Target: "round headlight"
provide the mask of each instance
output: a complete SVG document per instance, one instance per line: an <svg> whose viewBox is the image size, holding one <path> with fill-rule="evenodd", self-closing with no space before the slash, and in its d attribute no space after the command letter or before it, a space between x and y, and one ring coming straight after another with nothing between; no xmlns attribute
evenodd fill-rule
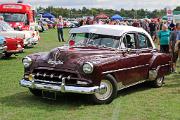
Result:
<svg viewBox="0 0 180 120"><path fill-rule="evenodd" d="M93 71L93 64L89 62L85 62L87 63L84 63L83 68L83 72L87 74L91 74Z"/></svg>
<svg viewBox="0 0 180 120"><path fill-rule="evenodd" d="M29 57L25 57L25 59L24 57L22 61L23 63L25 68L29 67L31 65L32 61L33 60Z"/></svg>

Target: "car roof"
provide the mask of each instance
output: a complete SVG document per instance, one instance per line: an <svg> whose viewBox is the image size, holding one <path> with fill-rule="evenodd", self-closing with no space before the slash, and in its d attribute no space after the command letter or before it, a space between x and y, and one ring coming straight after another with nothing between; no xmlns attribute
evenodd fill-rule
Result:
<svg viewBox="0 0 180 120"><path fill-rule="evenodd" d="M82 26L78 28L74 28L70 30L70 33L91 33L102 34L116 36L120 36L125 33L128 32L141 32L146 33L146 31L141 28L139 28L131 26L115 25L84 25L86 26Z"/></svg>
<svg viewBox="0 0 180 120"><path fill-rule="evenodd" d="M155 46L151 37L143 28L133 27L133 26L117 25L84 25L86 26L82 26L78 28L72 28L69 33L92 33L105 35L116 36L121 36L125 33L132 32L137 32L145 34L150 40L151 44L152 43L154 49L155 47Z"/></svg>

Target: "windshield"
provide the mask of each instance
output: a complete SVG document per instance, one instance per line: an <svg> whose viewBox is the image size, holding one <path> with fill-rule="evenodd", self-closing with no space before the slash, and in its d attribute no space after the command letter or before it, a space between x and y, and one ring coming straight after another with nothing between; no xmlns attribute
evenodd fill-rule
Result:
<svg viewBox="0 0 180 120"><path fill-rule="evenodd" d="M3 21L0 21L0 31L13 31L14 29L7 23Z"/></svg>
<svg viewBox="0 0 180 120"><path fill-rule="evenodd" d="M27 15L26 14L12 13L0 13L0 16L3 16L4 17L4 21L9 22L26 22L27 20Z"/></svg>
<svg viewBox="0 0 180 120"><path fill-rule="evenodd" d="M71 35L71 39L69 40L73 40L75 42L75 46L89 46L104 47L114 48L118 48L119 46L120 37L105 35L98 34L84 33L77 33L79 34L74 33Z"/></svg>

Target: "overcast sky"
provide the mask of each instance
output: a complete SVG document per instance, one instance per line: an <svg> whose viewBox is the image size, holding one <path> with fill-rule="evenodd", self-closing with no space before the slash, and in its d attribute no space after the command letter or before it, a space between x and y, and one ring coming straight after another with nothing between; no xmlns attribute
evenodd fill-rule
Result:
<svg viewBox="0 0 180 120"><path fill-rule="evenodd" d="M90 8L107 8L118 9L118 10L122 8L127 9L138 9L142 8L151 10L164 8L167 7L174 8L179 5L180 7L180 0L24 0L24 3L29 3L34 6L54 6L59 7L76 8L81 8L84 6ZM16 2L18 0L0 0L0 3L12 2Z"/></svg>

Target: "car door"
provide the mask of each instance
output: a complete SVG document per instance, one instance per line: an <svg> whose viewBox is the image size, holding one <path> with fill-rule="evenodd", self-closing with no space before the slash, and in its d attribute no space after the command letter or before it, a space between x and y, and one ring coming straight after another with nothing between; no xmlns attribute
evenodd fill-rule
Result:
<svg viewBox="0 0 180 120"><path fill-rule="evenodd" d="M124 58L120 61L119 60L119 64L123 64L123 70L118 73L119 75L119 79L122 81L123 85L127 86L137 82L141 80L142 78L140 68L144 68L144 65L140 63L139 64L138 58L139 60L139 54L137 54L137 36L135 32L131 32L133 33L126 33L123 37L121 41L121 45L119 46L124 46L127 50L128 52Z"/></svg>
<svg viewBox="0 0 180 120"><path fill-rule="evenodd" d="M128 52L121 62L120 63L124 65L123 69L124 71L119 72L119 79L121 79L123 75L123 78L122 83L127 86L133 84L138 83L136 82L141 82L147 79L148 79L149 66L149 62L152 57L152 52L149 52L152 50L152 46L146 35L139 33L131 32L133 33L126 33L122 39L122 41L124 45ZM121 46L123 46L122 44Z"/></svg>
<svg viewBox="0 0 180 120"><path fill-rule="evenodd" d="M139 63L139 67L141 65L143 66L138 68L140 69L137 71L141 72L138 74L142 75L140 76L140 80L144 80L148 79L149 65L150 59L152 58L153 54L152 52L153 48L149 38L144 34L142 33L138 33L136 34L137 36L137 57L138 57L136 61ZM143 67L144 66L146 67Z"/></svg>

